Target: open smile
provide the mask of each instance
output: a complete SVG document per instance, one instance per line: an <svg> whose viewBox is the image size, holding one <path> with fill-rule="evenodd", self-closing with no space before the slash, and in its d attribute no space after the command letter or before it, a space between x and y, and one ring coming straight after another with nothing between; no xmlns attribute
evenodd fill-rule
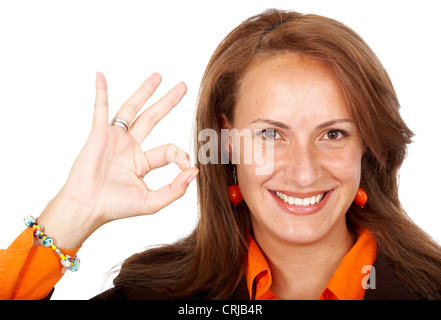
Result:
<svg viewBox="0 0 441 320"><path fill-rule="evenodd" d="M275 199L278 204L283 210L293 214L302 215L307 215L315 213L321 209L327 202L331 195L333 190L327 191L319 191L314 193L304 194L296 194L284 191L269 191Z"/></svg>
<svg viewBox="0 0 441 320"><path fill-rule="evenodd" d="M302 198L293 197L278 191L274 193L282 200L287 203L296 205L297 206L305 206L314 205L315 203L319 203L323 198L326 192L318 194L314 196Z"/></svg>

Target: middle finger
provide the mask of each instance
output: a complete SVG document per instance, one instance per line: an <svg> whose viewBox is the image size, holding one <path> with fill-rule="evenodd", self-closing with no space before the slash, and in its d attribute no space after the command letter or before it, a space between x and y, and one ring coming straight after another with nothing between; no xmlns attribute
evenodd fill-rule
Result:
<svg viewBox="0 0 441 320"><path fill-rule="evenodd" d="M130 124L132 123L136 116L139 111L147 101L154 93L161 82L161 77L158 73L154 73L146 80L144 82L141 86L121 107L115 116L126 120Z"/></svg>
<svg viewBox="0 0 441 320"><path fill-rule="evenodd" d="M133 137L141 144L151 131L156 124L176 106L187 92L187 87L184 82L180 82L158 101L141 113L132 125L129 130Z"/></svg>

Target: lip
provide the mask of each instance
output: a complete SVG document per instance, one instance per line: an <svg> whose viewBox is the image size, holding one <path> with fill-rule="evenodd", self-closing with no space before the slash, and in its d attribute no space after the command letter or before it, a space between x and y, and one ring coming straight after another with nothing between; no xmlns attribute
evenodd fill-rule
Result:
<svg viewBox="0 0 441 320"><path fill-rule="evenodd" d="M278 190L272 190L270 191L275 193L277 191L292 197L297 198L306 198L314 196L328 192L329 190L322 190L306 193L297 193L289 191L282 190L276 189Z"/></svg>
<svg viewBox="0 0 441 320"><path fill-rule="evenodd" d="M287 192L280 190L276 190L283 193L289 196L300 198L305 198L317 195L318 194L325 193L323 199L319 202L312 205L305 206L301 206L287 203L280 199L276 194L274 190L270 190L269 192L276 202L279 207L287 213L302 216L311 215L316 213L322 209L326 204L331 196L332 196L333 190L313 192L314 193L301 193L303 194L297 193Z"/></svg>

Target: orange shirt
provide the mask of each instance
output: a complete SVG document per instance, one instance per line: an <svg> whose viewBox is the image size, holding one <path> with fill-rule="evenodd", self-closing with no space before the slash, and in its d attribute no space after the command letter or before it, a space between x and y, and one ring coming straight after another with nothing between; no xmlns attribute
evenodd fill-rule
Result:
<svg viewBox="0 0 441 320"><path fill-rule="evenodd" d="M41 246L34 246L34 237L32 228L26 228L18 238L6 249L0 249L0 300L8 300L43 299L50 293L54 286L63 275L62 271L63 267L58 256L52 249ZM60 249L63 253L74 257L79 249L71 250Z"/></svg>
<svg viewBox="0 0 441 320"><path fill-rule="evenodd" d="M6 250L0 248L0 300L15 299L21 300L26 299L44 299L63 275L60 260L56 253L52 249L33 245L34 237L31 228L26 228L23 232ZM369 230L363 230L354 246L345 256L325 289L319 298L321 300L351 299L349 300L364 299L364 290L361 284L367 273L362 273L362 268L366 265L372 265L376 257L376 243ZM247 287L252 299L253 285L256 287L255 300L270 300L278 298L271 292L271 273L268 265L256 242L250 237L248 263L246 273ZM59 249L65 254L74 257L79 249L71 250Z"/></svg>
<svg viewBox="0 0 441 320"><path fill-rule="evenodd" d="M362 285L363 278L369 274L363 267L367 265L373 265L376 258L377 248L375 239L367 229L363 229L360 233L357 241L348 253L345 255L338 268L328 283L325 289L320 296L318 300L363 300L365 291ZM274 300L278 299L270 290L272 280L271 271L266 260L259 247L252 237L250 237L249 244L248 264L246 272L246 276L248 291L252 300L254 290L254 300Z"/></svg>

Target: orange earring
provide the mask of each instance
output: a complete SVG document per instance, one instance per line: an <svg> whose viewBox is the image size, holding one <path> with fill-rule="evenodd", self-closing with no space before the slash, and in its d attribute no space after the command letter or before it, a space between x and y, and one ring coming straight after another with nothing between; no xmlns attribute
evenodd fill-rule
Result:
<svg viewBox="0 0 441 320"><path fill-rule="evenodd" d="M368 200L367 194L362 188L358 188L357 193L355 197L354 202L362 209L367 202L367 198Z"/></svg>
<svg viewBox="0 0 441 320"><path fill-rule="evenodd" d="M232 185L228 186L228 191L231 202L236 206L241 202L243 201L243 198L239 187L237 183L236 166L234 166L233 169L234 185Z"/></svg>

